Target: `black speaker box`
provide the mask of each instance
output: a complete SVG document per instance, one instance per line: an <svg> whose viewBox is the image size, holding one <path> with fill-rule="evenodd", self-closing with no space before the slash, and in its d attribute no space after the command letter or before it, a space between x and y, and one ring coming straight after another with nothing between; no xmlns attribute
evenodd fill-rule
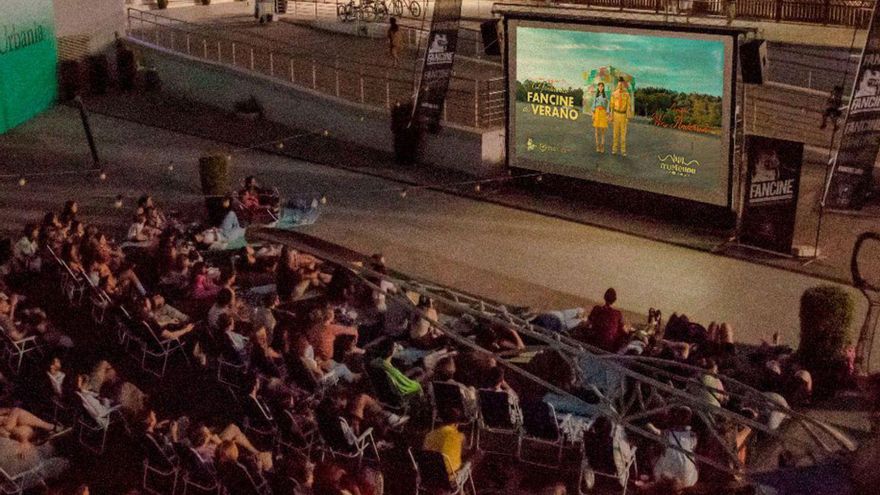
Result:
<svg viewBox="0 0 880 495"><path fill-rule="evenodd" d="M749 84L763 84L765 74L768 67L768 62L766 42L763 40L750 40L740 45L740 62L742 78L743 82Z"/></svg>

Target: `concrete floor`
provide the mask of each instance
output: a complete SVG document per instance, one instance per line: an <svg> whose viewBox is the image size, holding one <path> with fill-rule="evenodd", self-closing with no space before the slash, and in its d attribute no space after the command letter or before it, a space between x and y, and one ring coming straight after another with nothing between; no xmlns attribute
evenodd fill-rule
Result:
<svg viewBox="0 0 880 495"><path fill-rule="evenodd" d="M329 197L319 222L304 231L366 253L383 251L393 269L510 304L542 308L593 304L610 285L617 289L621 308L644 315L649 307L661 308L665 314L684 312L697 322L726 321L734 326L739 340L755 343L779 330L784 343L797 344L799 298L805 288L829 282L805 275L496 205L431 191L412 192L402 199L396 190L401 185L387 180L257 152L234 153L234 176L257 175L272 180L288 196ZM74 175L32 178L24 188L17 185L17 173L84 168L89 161L77 112L61 106L0 138L0 232L17 232L25 221L37 221L46 210L58 209L66 198L80 199L86 219L114 228L121 234L135 197L149 190L167 210L179 210L189 215L200 210L196 159L206 151L228 149L224 145L96 115L91 118L104 160L109 163L107 180ZM854 331L856 336L866 309L864 299L854 288L846 287L858 303ZM124 210L113 210L112 203L117 194L127 195ZM167 169L168 162L176 164L172 172Z"/></svg>

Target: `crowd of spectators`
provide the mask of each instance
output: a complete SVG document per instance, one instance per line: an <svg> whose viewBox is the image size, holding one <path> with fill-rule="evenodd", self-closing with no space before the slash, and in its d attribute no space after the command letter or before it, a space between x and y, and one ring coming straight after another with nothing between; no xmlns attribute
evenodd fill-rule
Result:
<svg viewBox="0 0 880 495"><path fill-rule="evenodd" d="M173 472L180 482L206 487L223 486L232 494L381 494L420 463L424 452L439 453L453 487L468 480L481 458L462 426L473 424L488 400L500 393L512 414L541 399L571 426L565 432L572 444L610 447L586 449L591 466L611 466L617 428L582 405L597 401L579 366L547 350L528 355L529 339L510 325L466 315L453 320L440 313L431 297L408 294L381 276L389 271L381 254L356 261L374 274L364 280L347 269L286 246L247 245L239 218L251 220L278 207L278 200L249 177L246 188L224 201L213 225L194 227L166 214L149 194L140 199L122 243L85 220L75 200L65 204L60 214L48 212L39 224L28 224L14 242L0 280L0 323L11 363L0 416L0 465L10 477L32 470L33 485L60 477L93 484L88 472L67 469L93 450L105 456L119 450L136 451L150 476ZM706 328L677 314L664 323L659 311L651 310L647 324L629 326L614 305L618 295L610 288L596 308L544 312L528 318L547 332L559 332L603 352L656 358L670 364L661 378L707 404L778 428L785 415L761 418L762 406L732 399L721 376L731 375L763 390L774 403L800 405L810 400L810 372L797 366L791 349L773 342L744 354L736 345L731 325L710 323ZM722 471L698 465L686 451L724 460L723 451L732 447L744 460L752 431L715 414L707 426L690 407L675 405L644 420L644 426L679 449L645 445L638 463L649 476L635 481L641 490L663 493L692 487L699 480L733 478ZM520 376L510 376L498 356L530 356L529 369L578 400L539 391ZM461 403L442 405L433 390L447 384L460 392ZM553 475L531 491L565 492ZM100 355L83 360L84 347L94 340L105 342ZM187 387L186 397L176 397L193 376L212 381L213 387ZM57 456L52 445L69 438L68 458ZM143 487L140 471L127 488ZM499 487L504 485L504 474L489 473ZM99 447L82 438L97 432ZM409 298L416 311L406 309L400 298ZM46 311L60 297L66 305ZM454 331L455 339L440 329L440 324ZM19 360L17 350L32 349Z"/></svg>

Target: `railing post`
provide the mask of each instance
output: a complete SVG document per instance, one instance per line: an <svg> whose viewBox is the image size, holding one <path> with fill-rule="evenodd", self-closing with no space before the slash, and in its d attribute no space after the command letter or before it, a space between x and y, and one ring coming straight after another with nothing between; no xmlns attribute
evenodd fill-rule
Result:
<svg viewBox="0 0 880 495"><path fill-rule="evenodd" d="M187 55L190 55L191 53L191 49L189 32L186 35L186 51Z"/></svg>
<svg viewBox="0 0 880 495"><path fill-rule="evenodd" d="M221 42L219 39L217 42L218 59L218 63L222 63L222 53Z"/></svg>
<svg viewBox="0 0 880 495"><path fill-rule="evenodd" d="M294 61L292 57L291 56L290 61L289 70L291 83L295 83Z"/></svg>
<svg viewBox="0 0 880 495"><path fill-rule="evenodd" d="M359 83L360 99L360 103L364 104L365 98L365 90L363 74L363 70L359 68Z"/></svg>
<svg viewBox="0 0 880 495"><path fill-rule="evenodd" d="M174 33L173 28L170 32L171 44L171 49L175 51L176 51L176 49Z"/></svg>
<svg viewBox="0 0 880 495"><path fill-rule="evenodd" d="M340 94L339 66L338 63L338 58L334 60L335 82L335 94L338 98Z"/></svg>
<svg viewBox="0 0 880 495"><path fill-rule="evenodd" d="M391 108L390 101L390 82L387 78L385 81L386 87L386 92L385 90L386 96L386 108L389 109Z"/></svg>
<svg viewBox="0 0 880 495"><path fill-rule="evenodd" d="M253 71L255 66L254 61L254 50L252 46L250 49L250 70L252 70Z"/></svg>
<svg viewBox="0 0 880 495"><path fill-rule="evenodd" d="M444 98L444 101L442 111L442 119L445 123L448 120L447 115L447 102Z"/></svg>
<svg viewBox="0 0 880 495"><path fill-rule="evenodd" d="M316 89L317 85L316 82L316 60L312 58L312 77L313 89Z"/></svg>
<svg viewBox="0 0 880 495"><path fill-rule="evenodd" d="M203 58L207 60L208 56L207 47L207 39L203 38Z"/></svg>
<svg viewBox="0 0 880 495"><path fill-rule="evenodd" d="M780 22L782 15L783 0L775 0L775 12L774 17L776 22Z"/></svg>
<svg viewBox="0 0 880 495"><path fill-rule="evenodd" d="M475 79L474 84L474 127L479 127L479 81Z"/></svg>
<svg viewBox="0 0 880 495"><path fill-rule="evenodd" d="M273 52L270 51L269 56L270 72L270 76L274 78L274 56Z"/></svg>
<svg viewBox="0 0 880 495"><path fill-rule="evenodd" d="M159 32L157 24L155 27L154 25L154 35L155 43L158 47L159 45Z"/></svg>
<svg viewBox="0 0 880 495"><path fill-rule="evenodd" d="M231 50L232 54L232 65L235 66L236 64L236 46L235 42L232 42L232 46Z"/></svg>

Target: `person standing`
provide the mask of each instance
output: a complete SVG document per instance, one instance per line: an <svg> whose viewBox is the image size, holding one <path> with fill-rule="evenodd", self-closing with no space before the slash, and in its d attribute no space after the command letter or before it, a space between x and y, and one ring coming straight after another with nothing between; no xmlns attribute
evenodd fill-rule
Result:
<svg viewBox="0 0 880 495"><path fill-rule="evenodd" d="M392 61L392 67L399 67L400 63L400 54L403 43L403 34L395 17L390 17L390 24L387 32L387 36L389 44L389 50Z"/></svg>
<svg viewBox="0 0 880 495"><path fill-rule="evenodd" d="M604 153L605 136L608 125L608 116L607 112L608 106L608 99L605 92L605 86L602 82L598 83L596 93L592 105L592 124L594 128L595 136L596 152L600 153Z"/></svg>
<svg viewBox="0 0 880 495"><path fill-rule="evenodd" d="M632 97L627 88L627 84L621 76L611 97L612 123L612 154L616 154L619 149L622 156L626 156L626 139L628 123L634 112Z"/></svg>
<svg viewBox="0 0 880 495"><path fill-rule="evenodd" d="M625 335L623 314L612 306L616 301L616 292L614 288L610 288L605 291L604 298L605 304L596 306L592 309L588 319L590 326L590 339L591 343L604 350L611 352L615 352L620 346Z"/></svg>

